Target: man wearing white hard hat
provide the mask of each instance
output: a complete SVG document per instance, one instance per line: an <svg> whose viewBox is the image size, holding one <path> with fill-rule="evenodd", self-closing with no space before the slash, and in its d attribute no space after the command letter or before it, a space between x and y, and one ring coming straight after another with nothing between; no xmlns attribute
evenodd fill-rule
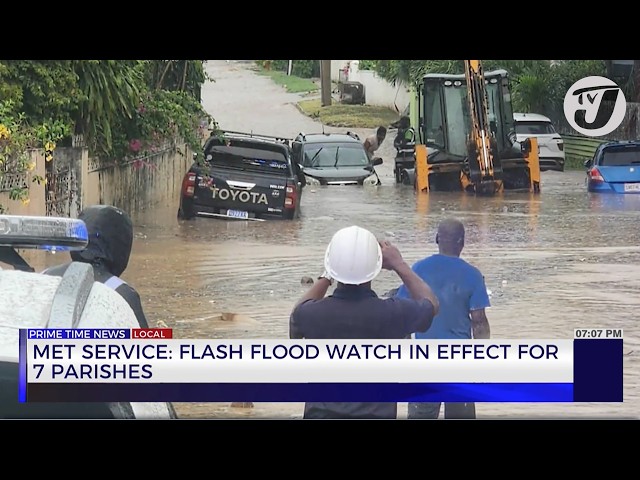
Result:
<svg viewBox="0 0 640 480"><path fill-rule="evenodd" d="M340 230L334 235L326 250L324 262L325 272L297 303L290 317L290 338L321 339L402 339L413 333L427 331L439 309L437 297L426 283L412 271L396 247L385 241L379 242L371 232L358 226L352 226ZM385 419L397 417L397 402L306 402L304 414L304 419L359 418L376 418ZM370 285L382 269L395 271L411 293L411 298L379 298ZM326 296L327 290L335 281L337 285L332 295Z"/></svg>

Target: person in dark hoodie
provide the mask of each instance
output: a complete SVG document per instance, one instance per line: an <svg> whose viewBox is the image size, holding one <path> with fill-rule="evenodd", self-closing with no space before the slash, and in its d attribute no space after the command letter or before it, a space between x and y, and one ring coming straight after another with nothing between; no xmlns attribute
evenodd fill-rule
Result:
<svg viewBox="0 0 640 480"><path fill-rule="evenodd" d="M72 261L77 262L90 263L93 267L95 280L104 284L119 293L129 304L136 316L141 328L149 328L142 306L139 295L135 289L119 277L127 268L133 244L133 227L132 222L128 214L119 208L108 205L94 205L86 208L79 214L78 218L84 221L87 227L89 238L88 246L83 250L70 252ZM41 273L57 276L62 276L72 262L51 267Z"/></svg>

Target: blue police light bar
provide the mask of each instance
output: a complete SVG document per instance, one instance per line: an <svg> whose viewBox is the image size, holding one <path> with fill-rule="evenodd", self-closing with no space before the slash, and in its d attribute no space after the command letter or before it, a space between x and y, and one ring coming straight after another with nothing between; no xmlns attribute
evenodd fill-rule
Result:
<svg viewBox="0 0 640 480"><path fill-rule="evenodd" d="M88 233L86 225L82 220L58 217L21 216L15 215L0 215L0 246L7 246L15 248L32 249L40 249L54 251L82 250L88 245Z"/></svg>

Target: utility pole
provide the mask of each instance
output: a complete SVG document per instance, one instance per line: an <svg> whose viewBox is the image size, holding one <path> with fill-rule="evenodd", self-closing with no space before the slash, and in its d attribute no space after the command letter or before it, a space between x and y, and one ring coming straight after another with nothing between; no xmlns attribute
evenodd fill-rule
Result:
<svg viewBox="0 0 640 480"><path fill-rule="evenodd" d="M320 60L321 89L321 106L330 106L332 102L331 87L331 60Z"/></svg>

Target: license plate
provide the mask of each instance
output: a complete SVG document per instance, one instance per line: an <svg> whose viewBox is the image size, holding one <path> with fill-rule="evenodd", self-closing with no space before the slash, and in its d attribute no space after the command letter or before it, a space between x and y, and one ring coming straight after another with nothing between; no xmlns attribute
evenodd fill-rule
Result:
<svg viewBox="0 0 640 480"><path fill-rule="evenodd" d="M248 219L248 212L244 211L231 210L227 210L227 215L230 217L242 219Z"/></svg>
<svg viewBox="0 0 640 480"><path fill-rule="evenodd" d="M625 183L624 187L624 191L627 192L640 192L640 183Z"/></svg>

